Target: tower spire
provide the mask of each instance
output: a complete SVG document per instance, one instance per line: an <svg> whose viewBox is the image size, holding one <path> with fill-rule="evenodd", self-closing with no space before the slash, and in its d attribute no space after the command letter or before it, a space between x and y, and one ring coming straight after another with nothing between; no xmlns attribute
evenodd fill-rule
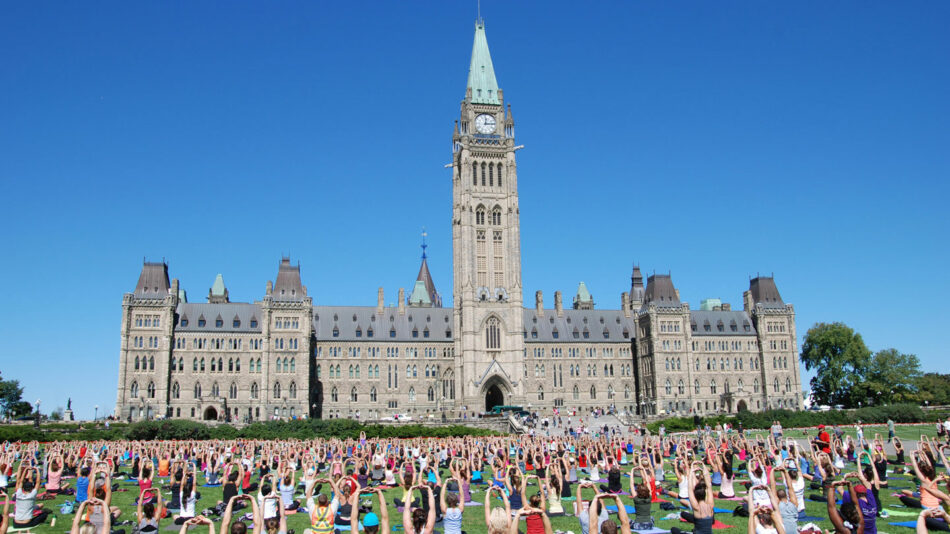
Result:
<svg viewBox="0 0 950 534"><path fill-rule="evenodd" d="M424 228L423 226L421 235L422 237L422 242L421 246L422 250L422 259L425 260L427 259L426 250L427 246L426 241L427 233L425 227Z"/></svg>
<svg viewBox="0 0 950 534"><path fill-rule="evenodd" d="M483 21L479 18L475 25L475 32L467 87L467 91L472 103L500 105L499 90L488 45Z"/></svg>

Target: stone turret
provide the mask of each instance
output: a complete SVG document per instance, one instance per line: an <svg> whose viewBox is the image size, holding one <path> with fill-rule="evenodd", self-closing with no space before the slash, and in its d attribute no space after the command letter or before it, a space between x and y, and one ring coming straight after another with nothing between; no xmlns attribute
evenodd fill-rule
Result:
<svg viewBox="0 0 950 534"><path fill-rule="evenodd" d="M579 284L577 292L573 300L573 309L578 310L590 310L594 309L594 302L592 296L587 288L585 283L582 280Z"/></svg>
<svg viewBox="0 0 950 534"><path fill-rule="evenodd" d="M536 305L536 313L538 317L544 317L543 298L543 294L541 290L537 290L535 295Z"/></svg>
<svg viewBox="0 0 950 534"><path fill-rule="evenodd" d="M217 274L213 284L209 291L207 302L211 303L229 303L229 293L224 283L222 274Z"/></svg>
<svg viewBox="0 0 950 534"><path fill-rule="evenodd" d="M377 294L377 306L376 313L379 315L383 315L385 306L384 301L384 288L379 286Z"/></svg>
<svg viewBox="0 0 950 534"><path fill-rule="evenodd" d="M560 317L563 316L563 309L561 292L556 290L554 294L555 306L555 310L556 316Z"/></svg>

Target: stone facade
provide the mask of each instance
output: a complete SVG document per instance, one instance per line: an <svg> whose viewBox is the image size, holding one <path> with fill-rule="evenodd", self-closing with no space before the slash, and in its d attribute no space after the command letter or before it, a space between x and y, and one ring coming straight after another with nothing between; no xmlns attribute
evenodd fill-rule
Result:
<svg viewBox="0 0 950 534"><path fill-rule="evenodd" d="M599 309L582 281L570 309L564 309L560 291L554 293L554 309L545 309L541 291L536 292L534 307L524 307L521 274L520 223L514 118L495 79L483 24L477 23L466 96L453 135L453 307L443 307L424 258L409 298L400 288L397 307L385 306L380 287L376 306L316 306L301 280L300 267L282 258L275 281L267 283L263 298L252 303L232 302L221 275L216 278L205 303L189 303L164 263L145 263L134 292L124 295L116 415L133 420L161 416L205 420L249 421L279 417L381 417L404 413L417 417L481 412L495 405L517 405L545 411L555 408L574 410L613 406L642 416L801 407L801 392L793 307L783 302L772 278L753 278L739 312L724 303L693 310L680 298L669 275L650 276L645 287L639 267L634 267L630 292L621 294L619 309Z"/></svg>

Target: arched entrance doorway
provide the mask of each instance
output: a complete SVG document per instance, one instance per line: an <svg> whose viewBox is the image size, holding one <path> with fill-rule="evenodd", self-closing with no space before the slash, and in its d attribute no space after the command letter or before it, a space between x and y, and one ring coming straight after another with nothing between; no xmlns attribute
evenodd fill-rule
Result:
<svg viewBox="0 0 950 534"><path fill-rule="evenodd" d="M218 416L217 411L213 406L210 406L205 409L203 416L204 421L213 421L217 420Z"/></svg>
<svg viewBox="0 0 950 534"><path fill-rule="evenodd" d="M746 401L742 400L740 400L737 405L737 412L741 412L749 410Z"/></svg>
<svg viewBox="0 0 950 534"><path fill-rule="evenodd" d="M487 389L485 399L485 408L486 412L490 412L495 406L504 405L504 395L503 393L497 384L494 384Z"/></svg>

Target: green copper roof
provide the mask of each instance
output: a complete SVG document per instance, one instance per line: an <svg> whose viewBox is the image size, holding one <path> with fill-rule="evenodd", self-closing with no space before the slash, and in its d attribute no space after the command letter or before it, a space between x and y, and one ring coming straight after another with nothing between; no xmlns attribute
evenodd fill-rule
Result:
<svg viewBox="0 0 950 534"><path fill-rule="evenodd" d="M576 297L577 301L582 302L588 302L592 301L592 297L584 282L582 280L579 284L577 293Z"/></svg>
<svg viewBox="0 0 950 534"><path fill-rule="evenodd" d="M428 306L432 304L431 300L428 293L425 282L421 280L417 280L409 298L409 304L413 306Z"/></svg>
<svg viewBox="0 0 950 534"><path fill-rule="evenodd" d="M710 298L706 299L702 299L700 309L706 311L712 311L716 307L722 305L720 298Z"/></svg>
<svg viewBox="0 0 950 534"><path fill-rule="evenodd" d="M224 296L225 292L225 286L223 280L222 274L217 274L211 290L212 295L217 296Z"/></svg>
<svg viewBox="0 0 950 534"><path fill-rule="evenodd" d="M180 288L179 291L179 301L185 303L187 303L187 294L185 290Z"/></svg>
<svg viewBox="0 0 950 534"><path fill-rule="evenodd" d="M471 90L471 101L475 103L500 105L501 103L498 98L498 87L488 46L483 22L477 22L476 25L467 88Z"/></svg>

